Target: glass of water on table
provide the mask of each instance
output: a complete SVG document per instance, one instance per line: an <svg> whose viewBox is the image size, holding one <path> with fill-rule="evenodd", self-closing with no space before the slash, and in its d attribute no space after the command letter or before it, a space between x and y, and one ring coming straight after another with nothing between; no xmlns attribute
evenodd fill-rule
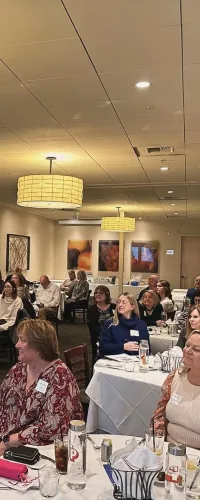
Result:
<svg viewBox="0 0 200 500"><path fill-rule="evenodd" d="M159 457L160 457L160 462L164 461L163 460L164 439L164 435L161 435L156 432L156 429L153 434L153 429L147 429L145 433L145 439L146 447L154 453Z"/></svg>

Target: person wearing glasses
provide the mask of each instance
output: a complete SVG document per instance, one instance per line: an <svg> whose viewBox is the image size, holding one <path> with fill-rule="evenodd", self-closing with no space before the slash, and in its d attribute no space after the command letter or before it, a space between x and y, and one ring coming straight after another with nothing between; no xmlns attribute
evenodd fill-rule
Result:
<svg viewBox="0 0 200 500"><path fill-rule="evenodd" d="M139 319L139 312L136 299L130 294L124 293L119 296L116 306L115 312L113 317L105 323L103 330L100 337L100 354L101 356L125 353L131 355L138 355L140 340L147 340L150 350L149 334L145 323Z"/></svg>
<svg viewBox="0 0 200 500"><path fill-rule="evenodd" d="M101 332L103 328L105 321L109 320L113 316L115 309L116 305L112 303L111 304L110 291L105 285L100 285L95 288L94 294L94 304L88 308L87 321L88 327L89 329L92 348L92 367L96 361L97 357L97 342L99 342Z"/></svg>
<svg viewBox="0 0 200 500"><path fill-rule="evenodd" d="M185 345L187 339L190 335L193 330L200 330L200 304L194 305L196 306L191 307L188 313L187 326L185 326L181 329L178 340L177 345L183 349Z"/></svg>
<svg viewBox="0 0 200 500"><path fill-rule="evenodd" d="M167 441L181 443L192 448L200 449L200 428L199 423L200 401L200 330L193 330L187 340L183 352L183 359L179 369L170 373L163 384L162 391L162 396L159 402L156 410L153 415L155 430L162 435L164 434Z"/></svg>

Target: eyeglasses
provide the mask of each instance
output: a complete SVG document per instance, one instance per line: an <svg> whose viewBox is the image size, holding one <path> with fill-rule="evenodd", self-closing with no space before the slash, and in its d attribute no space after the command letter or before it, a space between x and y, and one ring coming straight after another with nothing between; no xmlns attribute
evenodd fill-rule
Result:
<svg viewBox="0 0 200 500"><path fill-rule="evenodd" d="M120 304L125 305L129 304L130 306L130 302L128 301L122 300L118 300L117 302L118 306Z"/></svg>
<svg viewBox="0 0 200 500"><path fill-rule="evenodd" d="M104 292L97 291L96 290L95 295L99 294L97 295L104 295Z"/></svg>
<svg viewBox="0 0 200 500"><path fill-rule="evenodd" d="M4 289L8 288L6 289L12 289L12 286L8 285L5 285L4 288Z"/></svg>
<svg viewBox="0 0 200 500"><path fill-rule="evenodd" d="M189 349L189 348L193 351L191 352L200 353L200 346L193 346L191 345L187 342L186 341L185 348Z"/></svg>
<svg viewBox="0 0 200 500"><path fill-rule="evenodd" d="M194 302L196 303L200 303L200 298L194 298Z"/></svg>

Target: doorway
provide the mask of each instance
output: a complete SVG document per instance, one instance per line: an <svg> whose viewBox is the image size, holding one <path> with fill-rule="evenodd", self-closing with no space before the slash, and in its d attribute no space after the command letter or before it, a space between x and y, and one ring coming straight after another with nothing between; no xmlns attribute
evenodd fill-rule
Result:
<svg viewBox="0 0 200 500"><path fill-rule="evenodd" d="M189 288L194 286L194 281L196 277L200 275L200 236L182 236L181 239L181 280L180 284L181 288Z"/></svg>

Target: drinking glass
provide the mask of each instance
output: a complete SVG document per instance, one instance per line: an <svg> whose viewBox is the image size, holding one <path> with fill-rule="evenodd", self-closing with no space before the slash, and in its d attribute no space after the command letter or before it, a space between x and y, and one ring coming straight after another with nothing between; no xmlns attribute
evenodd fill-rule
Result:
<svg viewBox="0 0 200 500"><path fill-rule="evenodd" d="M59 474L58 470L57 470L52 467L44 467L46 468L39 469L38 472L39 489L40 493L43 497L53 497L57 494L58 490L59 482Z"/></svg>
<svg viewBox="0 0 200 500"><path fill-rule="evenodd" d="M56 437L54 440L55 453L56 467L60 474L67 474L68 458L68 437L67 435L63 435L63 437Z"/></svg>
<svg viewBox="0 0 200 500"><path fill-rule="evenodd" d="M199 457L195 455L187 455L187 459L186 480L186 498L199 499L200 499L200 472Z"/></svg>
<svg viewBox="0 0 200 500"><path fill-rule="evenodd" d="M155 431L153 437L153 433L152 429L147 429L145 433L145 437L146 447L149 449L159 457L161 462L163 458L164 438L164 435L160 435Z"/></svg>
<svg viewBox="0 0 200 500"><path fill-rule="evenodd" d="M135 367L135 363L134 360L130 359L131 360L127 359L124 363L124 370L128 372L133 372Z"/></svg>

